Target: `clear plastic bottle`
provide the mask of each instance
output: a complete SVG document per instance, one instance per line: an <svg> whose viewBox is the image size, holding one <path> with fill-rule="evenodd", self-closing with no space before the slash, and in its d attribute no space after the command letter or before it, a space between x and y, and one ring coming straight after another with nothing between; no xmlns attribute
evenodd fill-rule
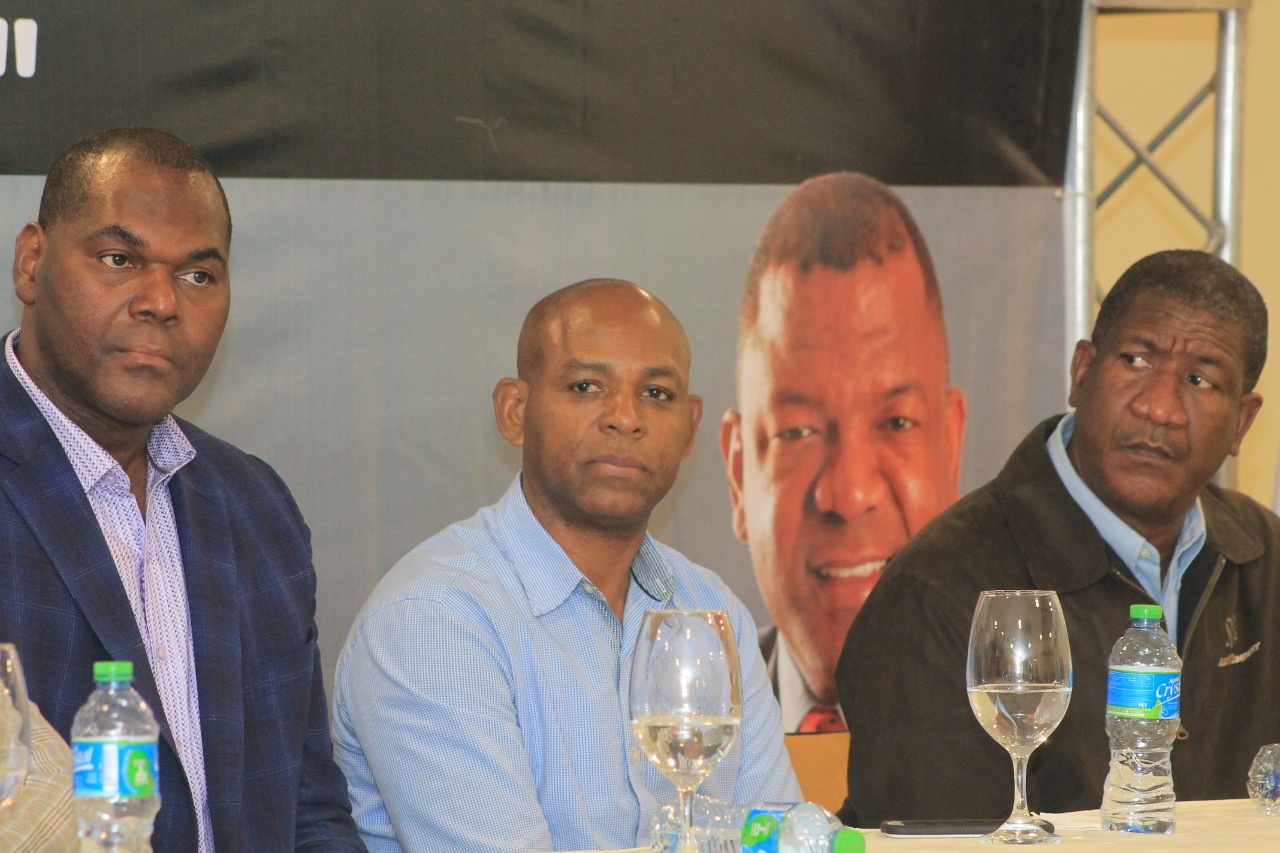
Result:
<svg viewBox="0 0 1280 853"><path fill-rule="evenodd" d="M81 851L116 851L120 853L150 853L152 826L160 805L157 759L158 726L148 705L131 686L133 664L125 660L94 663L95 690L77 713L71 731L74 780L74 805Z"/></svg>
<svg viewBox="0 0 1280 853"><path fill-rule="evenodd" d="M777 853L862 853L865 843L860 831L846 827L821 806L814 803L801 803L794 806L785 813L778 832Z"/></svg>
<svg viewBox="0 0 1280 853"><path fill-rule="evenodd" d="M859 830L845 827L821 806L813 803L761 803L750 806L735 806L695 794L693 836L700 853L864 853L865 839ZM667 805L655 817L651 848L654 853L675 853L680 825L677 809Z"/></svg>
<svg viewBox="0 0 1280 853"><path fill-rule="evenodd" d="M1159 606L1138 604L1130 608L1131 626L1115 644L1109 659L1106 724L1111 746L1111 760L1103 791L1101 818L1102 829L1149 833L1171 833L1175 827L1175 794L1169 755L1180 724L1181 663L1172 640L1161 627L1162 610Z"/></svg>

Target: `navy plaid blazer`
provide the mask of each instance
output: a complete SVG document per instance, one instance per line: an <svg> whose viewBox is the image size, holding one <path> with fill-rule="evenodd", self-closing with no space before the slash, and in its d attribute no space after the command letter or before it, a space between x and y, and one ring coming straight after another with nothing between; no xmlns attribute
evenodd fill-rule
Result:
<svg viewBox="0 0 1280 853"><path fill-rule="evenodd" d="M364 850L352 820L344 776L333 761L314 617L316 585L308 530L285 484L267 464L184 422L180 423L198 455L171 479L170 489L184 565L197 676L207 785L217 851ZM0 358L0 637L18 647L30 693L57 731L68 739L75 713L93 688L92 664L99 659L132 660L137 691L157 710L162 706L145 648L114 563L87 498L57 438L6 363ZM156 713L162 728L159 763L162 804L153 835L154 850L187 853L196 849L196 824L191 794L162 714Z"/></svg>

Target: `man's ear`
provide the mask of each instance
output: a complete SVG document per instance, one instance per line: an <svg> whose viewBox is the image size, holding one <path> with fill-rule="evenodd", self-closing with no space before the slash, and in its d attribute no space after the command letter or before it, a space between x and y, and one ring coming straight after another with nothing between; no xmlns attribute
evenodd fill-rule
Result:
<svg viewBox="0 0 1280 853"><path fill-rule="evenodd" d="M1230 450L1230 456L1238 456L1242 442L1262 405L1262 396L1255 392L1250 392L1243 395L1238 408L1239 413L1235 437Z"/></svg>
<svg viewBox="0 0 1280 853"><path fill-rule="evenodd" d="M963 447L964 433L967 415L966 403L962 389L955 387L947 389L946 408L946 439L949 456L949 476L953 499L958 493Z"/></svg>
<svg viewBox="0 0 1280 853"><path fill-rule="evenodd" d="M693 448L697 433L702 417L704 408L702 399L699 395L689 394L687 400L689 407L689 436L682 457L687 459Z"/></svg>
<svg viewBox="0 0 1280 853"><path fill-rule="evenodd" d="M1089 340L1079 340L1076 345L1073 355L1070 370L1070 388L1068 402L1073 408L1077 406L1078 397L1087 373L1097 354L1096 346Z"/></svg>
<svg viewBox="0 0 1280 853"><path fill-rule="evenodd" d="M524 416L528 395L528 383L523 380L514 378L504 378L499 380L493 392L493 402L497 427L505 439L515 447L522 447L524 443Z"/></svg>
<svg viewBox="0 0 1280 853"><path fill-rule="evenodd" d="M13 268L13 276L16 294L24 305L32 305L36 297L36 280L37 270L44 253L47 238L45 230L36 222L28 222L19 233L15 241Z"/></svg>
<svg viewBox="0 0 1280 853"><path fill-rule="evenodd" d="M747 534L743 496L743 451L741 415L737 410L729 408L722 418L720 433L720 446L728 482L733 512L733 524L735 535L746 542Z"/></svg>

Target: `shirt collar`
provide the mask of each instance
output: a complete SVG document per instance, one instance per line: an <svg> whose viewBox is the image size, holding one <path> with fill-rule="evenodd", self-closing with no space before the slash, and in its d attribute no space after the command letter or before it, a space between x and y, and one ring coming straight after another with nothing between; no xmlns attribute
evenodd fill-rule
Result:
<svg viewBox="0 0 1280 853"><path fill-rule="evenodd" d="M1078 474L1067 453L1067 445L1073 432L1075 412L1063 416L1047 442L1047 449L1054 467L1068 492L1089 518L1102 538L1122 560L1154 600L1169 604L1168 597L1161 588L1158 551L1150 543L1123 521L1097 497ZM1174 595L1182 574L1206 541L1206 527L1201 502L1198 497L1185 516L1167 577L1172 581L1171 587Z"/></svg>
<svg viewBox="0 0 1280 853"><path fill-rule="evenodd" d="M533 614L540 617L560 606L584 581L585 577L560 546L535 517L523 494L519 474L497 505L500 529L515 573L525 591ZM654 601L669 603L674 599L675 582L674 573L650 535L646 533L631 567L631 578Z"/></svg>
<svg viewBox="0 0 1280 853"><path fill-rule="evenodd" d="M804 717L818 701L809 690L779 628L776 640L776 668L782 729L785 733L797 731Z"/></svg>
<svg viewBox="0 0 1280 853"><path fill-rule="evenodd" d="M37 407L61 444L83 489L87 492L96 486L109 472L120 467L115 459L56 406L34 382L16 357L15 344L22 330L16 329L5 338L5 357L7 365ZM148 440L148 464L166 480L195 457L196 452L172 415L168 415L153 428ZM75 447L83 452L72 452Z"/></svg>

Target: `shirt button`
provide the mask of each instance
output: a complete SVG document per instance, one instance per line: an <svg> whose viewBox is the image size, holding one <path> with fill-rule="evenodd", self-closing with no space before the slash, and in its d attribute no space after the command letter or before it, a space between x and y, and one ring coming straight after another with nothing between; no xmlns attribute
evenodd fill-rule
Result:
<svg viewBox="0 0 1280 853"><path fill-rule="evenodd" d="M159 661L164 662L168 660L168 653L167 648L163 647L159 647L157 650L157 657Z"/></svg>
<svg viewBox="0 0 1280 853"><path fill-rule="evenodd" d="M1140 552L1140 557L1144 559L1149 559L1150 555L1149 550L1144 547Z"/></svg>

